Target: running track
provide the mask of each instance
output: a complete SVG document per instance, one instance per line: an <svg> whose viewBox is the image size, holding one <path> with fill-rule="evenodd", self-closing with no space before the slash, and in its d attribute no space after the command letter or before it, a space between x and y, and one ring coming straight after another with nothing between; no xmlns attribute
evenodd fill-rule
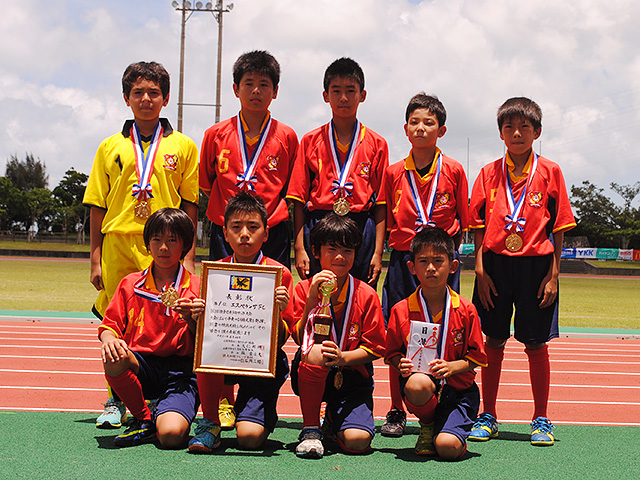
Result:
<svg viewBox="0 0 640 480"><path fill-rule="evenodd" d="M97 324L85 322L0 319L0 411L62 411L99 413L106 396L105 385L99 354L99 343L96 336ZM640 426L640 338L632 336L627 338L564 337L550 342L551 371L551 389L549 415L555 424L606 425L613 426ZM527 359L520 344L512 340L507 345L498 402L498 413L502 423L529 423L533 408L529 383ZM389 406L387 368L379 360L375 364L375 416L382 420ZM299 404L287 380L281 391L278 407L280 417L300 418ZM284 347L291 360L296 347L290 340Z"/></svg>

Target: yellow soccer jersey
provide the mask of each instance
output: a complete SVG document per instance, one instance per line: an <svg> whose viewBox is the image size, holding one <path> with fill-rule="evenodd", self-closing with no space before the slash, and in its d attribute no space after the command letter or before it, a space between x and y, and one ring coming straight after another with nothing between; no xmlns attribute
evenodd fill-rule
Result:
<svg viewBox="0 0 640 480"><path fill-rule="evenodd" d="M83 205L104 208L106 212L102 227L102 233L142 234L145 220L135 216L134 211L137 200L132 195L132 186L138 182L134 149L130 134L133 120L127 120L121 132L105 139L100 145L96 154L83 200ZM190 138L179 132L173 130L167 119L159 119L163 128L163 133L155 160L152 175L150 179L153 197L148 200L152 212L164 207L179 208L183 200L197 205L199 201L198 154L196 145ZM143 147L146 155L151 142L143 142Z"/></svg>

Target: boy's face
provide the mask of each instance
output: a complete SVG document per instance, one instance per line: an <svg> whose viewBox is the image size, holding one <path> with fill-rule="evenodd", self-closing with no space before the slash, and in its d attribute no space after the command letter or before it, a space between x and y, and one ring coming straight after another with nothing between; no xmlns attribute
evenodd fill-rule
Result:
<svg viewBox="0 0 640 480"><path fill-rule="evenodd" d="M336 274L339 279L346 277L353 265L356 253L355 250L341 246L327 244L320 247L320 254L314 253L314 256L319 260L322 270L329 270Z"/></svg>
<svg viewBox="0 0 640 480"><path fill-rule="evenodd" d="M266 75L250 72L243 75L239 85L233 84L233 92L240 101L242 110L258 112L266 112L270 105L271 101L277 97L278 87L274 87L271 78Z"/></svg>
<svg viewBox="0 0 640 480"><path fill-rule="evenodd" d="M231 217L223 229L225 240L229 243L235 254L236 260L240 263L251 263L255 258L262 246L268 237L268 232L263 223L261 217L258 213L237 213Z"/></svg>
<svg viewBox="0 0 640 480"><path fill-rule="evenodd" d="M428 108L418 108L411 113L407 122L404 127L406 135L414 148L431 148L436 147L437 139L443 136L446 132L446 126L439 126L438 120L435 114L432 114Z"/></svg>
<svg viewBox="0 0 640 480"><path fill-rule="evenodd" d="M418 252L415 257L415 261L408 261L409 270L418 278L420 284L424 290L443 288L447 284L448 275L456 272L458 265L458 260L450 261L447 255L443 252L438 251L431 246L427 246Z"/></svg>
<svg viewBox="0 0 640 480"><path fill-rule="evenodd" d="M541 127L535 130L531 122L521 117L517 117L505 120L500 130L500 137L504 142L510 154L517 155L522 155L529 152L534 141L539 138L541 131Z"/></svg>
<svg viewBox="0 0 640 480"><path fill-rule="evenodd" d="M360 103L364 102L366 95L366 91L361 89L355 78L349 77L334 77L330 82L328 91L323 92L323 98L325 102L330 104L332 111L334 117L346 118L355 117Z"/></svg>
<svg viewBox="0 0 640 480"><path fill-rule="evenodd" d="M134 83L128 97L124 94L124 99L127 105L131 108L136 120L151 121L159 119L161 109L168 104L169 99L169 95L163 98L160 86L155 82L141 78L138 78Z"/></svg>
<svg viewBox="0 0 640 480"><path fill-rule="evenodd" d="M148 249L152 256L155 266L164 269L168 269L176 267L179 263L181 259L183 250L183 242L181 238L167 231L164 231L150 237ZM160 284L158 287L161 288Z"/></svg>

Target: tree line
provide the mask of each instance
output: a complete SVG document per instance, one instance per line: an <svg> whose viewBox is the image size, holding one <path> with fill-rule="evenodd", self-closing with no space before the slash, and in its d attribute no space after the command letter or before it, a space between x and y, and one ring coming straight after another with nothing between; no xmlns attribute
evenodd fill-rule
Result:
<svg viewBox="0 0 640 480"><path fill-rule="evenodd" d="M75 234L78 243L82 243L88 231L89 209L81 205L89 175L71 168L67 170L58 185L52 190L48 189L48 176L45 163L31 153L26 153L23 161L14 154L8 159L4 176L0 177L0 231L29 231L29 238L37 230L39 234L50 233ZM610 184L610 189L622 198L623 206L616 205L605 193L604 189L588 181L583 181L581 185L570 187L570 197L577 223L577 228L569 232L570 237L581 236L586 237L591 247L631 248L640 249L640 208L631 205L640 191L640 181L629 185ZM200 220L206 220L206 198L200 193ZM206 231L209 223L204 221Z"/></svg>

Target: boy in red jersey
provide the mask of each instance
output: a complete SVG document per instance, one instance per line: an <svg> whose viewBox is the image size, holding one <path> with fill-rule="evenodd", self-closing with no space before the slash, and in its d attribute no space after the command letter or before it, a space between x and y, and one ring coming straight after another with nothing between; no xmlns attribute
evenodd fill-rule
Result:
<svg viewBox="0 0 640 480"><path fill-rule="evenodd" d="M303 426L296 452L299 457L318 458L324 455L323 435L335 437L341 449L348 453L362 453L368 450L374 435L372 361L384 354L384 327L379 299L375 290L349 273L363 237L354 220L331 212L313 227L310 238L313 251L323 270L311 278L297 284L294 291L294 325L292 335L301 348L298 353L299 363L294 359L292 375L297 375L297 384L303 417ZM330 312L329 326L321 323L318 308L320 293L328 287L327 282L333 283L333 290L323 292L331 298L325 312ZM320 431L320 410L323 397L327 404L324 423ZM322 329L327 340L317 343L315 337Z"/></svg>
<svg viewBox="0 0 640 480"><path fill-rule="evenodd" d="M198 298L200 285L199 278L184 268L181 261L192 248L194 233L193 223L186 213L178 209L164 208L153 213L146 223L143 234L144 241L154 261L146 270L126 276L119 285L98 329L104 370L107 381L129 409L134 418L130 427L122 434L114 438L114 445L121 447L139 445L157 437L163 448L180 448L186 443L191 423L197 412L198 395L196 378L192 371L193 362L195 322L204 310L204 301ZM158 398L155 413L151 413L144 398Z"/></svg>
<svg viewBox="0 0 640 480"><path fill-rule="evenodd" d="M161 110L169 101L170 78L163 66L155 62L138 62L128 66L123 75L122 82L124 100L131 109L135 120L126 120L121 132L103 140L97 151L83 200L84 205L90 207L91 267L90 281L99 292L92 311L101 320L119 283L126 275L147 268L152 260L145 246L142 233L147 219L151 213L163 207L180 208L187 212L195 227L197 223L199 197L197 147L191 139L179 132L173 130L167 119L160 117ZM126 408L118 399L111 396L105 405L104 413L95 421L98 428L119 428L126 416ZM191 272L195 271L194 261L195 243L184 258L185 267Z"/></svg>
<svg viewBox="0 0 640 480"><path fill-rule="evenodd" d="M292 321L293 306L288 306L290 292L293 287L292 276L288 268L283 266L283 284L275 290L275 300L281 311L280 337L275 378L263 378L246 376L238 377L226 376L227 383L239 383L238 395L235 404L237 419L236 426L238 443L242 449L255 450L261 448L270 433L275 427L277 420L276 405L280 388L288 376L289 368L287 358L281 347L289 336L289 325ZM225 225L223 232L226 240L232 248L233 255L221 260L225 262L282 266L280 263L264 255L261 249L268 237L267 220L267 210L261 198L245 192L240 192L230 199L225 208ZM210 453L220 445L220 422L218 406L224 388L225 376L207 373L197 373L198 384L204 417L196 426L195 435L189 442L189 451L193 453Z"/></svg>
<svg viewBox="0 0 640 480"><path fill-rule="evenodd" d="M454 242L446 231L439 228L426 228L417 233L411 243L409 269L419 279L419 286L413 294L393 307L387 331L385 361L391 365L400 376L403 396L408 409L419 418L421 427L415 450L418 455L437 455L447 460L459 459L466 450L466 439L477 416L480 401L479 390L474 380L475 376L474 368L478 365L486 365L481 328L475 307L447 286L447 277L457 269L459 261L454 259ZM432 346L436 348L436 357L421 370L416 371L412 358L407 358L407 345L413 321L440 324L439 336Z"/></svg>
<svg viewBox="0 0 640 480"><path fill-rule="evenodd" d="M526 346L534 404L531 441L532 445L553 445L552 424L546 416L550 382L550 368L547 342L558 335L557 315L559 266L564 233L576 225L571 209L562 172L557 164L537 155L532 148L533 142L540 136L542 113L540 107L529 98L517 97L508 100L499 108L497 117L500 136L508 149L504 157L483 167L473 187L470 206L470 226L475 229L476 273L473 301L478 310L485 335L488 366L482 370L482 391L484 411L478 419L470 435L469 440L485 441L498 435L496 401L505 344L510 336L510 325L515 305L514 337Z"/></svg>
<svg viewBox="0 0 640 480"><path fill-rule="evenodd" d="M405 132L412 146L409 156L403 161L390 165L385 174L380 202L387 205L386 221L391 251L389 266L383 287L382 306L385 323L389 320L391 308L397 303L412 294L418 286L418 279L413 275L408 266L411 242L417 232L427 227L437 226L443 229L454 239L457 259L463 231L468 230L468 183L462 166L456 161L444 155L437 146L437 140L446 133L446 109L437 97L419 93L410 100L406 110ZM392 406L381 429L382 436L399 437L404 433L406 418L402 403L397 372L391 366L389 372ZM460 290L460 271L458 267L449 279L449 284L456 293Z"/></svg>
<svg viewBox="0 0 640 480"><path fill-rule="evenodd" d="M380 273L385 233L385 206L377 203L381 188L383 175L388 164L388 146L383 138L360 123L357 118L358 105L365 100L364 74L360 66L351 58L339 58L325 70L323 99L331 105L332 121L306 134L300 144L286 197L294 202L294 244L296 268L302 279L310 278L321 269L311 249L309 234L312 227L329 212L333 211L340 215L347 215L355 221L363 235L363 244L355 260L352 275L375 286Z"/></svg>

